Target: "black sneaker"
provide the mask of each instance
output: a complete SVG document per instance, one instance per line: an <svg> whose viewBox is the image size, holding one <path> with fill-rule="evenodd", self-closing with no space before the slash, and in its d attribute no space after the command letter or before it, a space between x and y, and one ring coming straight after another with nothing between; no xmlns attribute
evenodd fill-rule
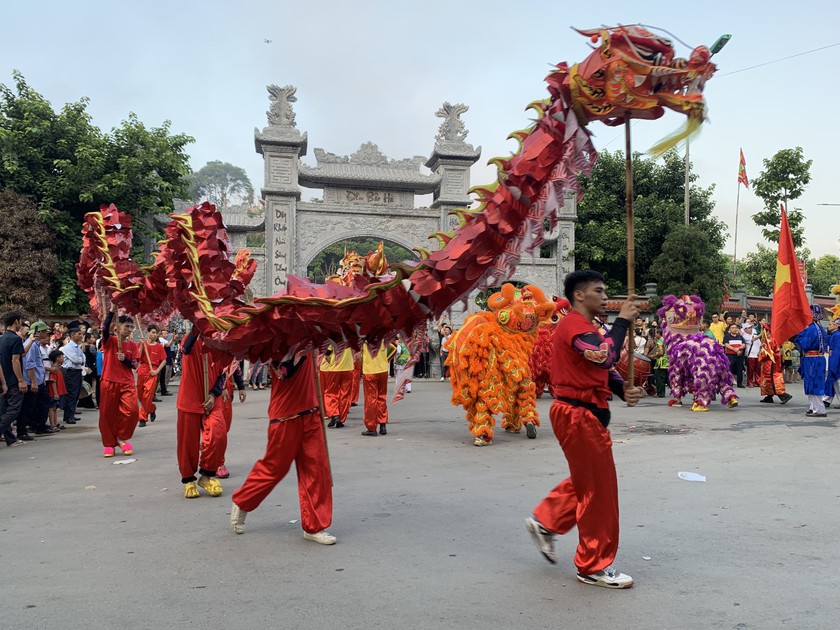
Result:
<svg viewBox="0 0 840 630"><path fill-rule="evenodd" d="M139 423L139 427L146 427L147 424L146 421L142 421L142 419Z"/></svg>
<svg viewBox="0 0 840 630"><path fill-rule="evenodd" d="M25 435L19 435L18 434L17 439L23 441L34 441L34 439L32 436L28 434L23 434Z"/></svg>
<svg viewBox="0 0 840 630"><path fill-rule="evenodd" d="M152 412L150 415L149 419L151 422L155 422L156 418L156 412Z"/></svg>
<svg viewBox="0 0 840 630"><path fill-rule="evenodd" d="M379 425L379 434L382 435L386 435L387 433L387 428L386 424L382 423L380 424Z"/></svg>
<svg viewBox="0 0 840 630"><path fill-rule="evenodd" d="M361 435L366 436L376 436L378 435L376 431L366 430L361 433Z"/></svg>
<svg viewBox="0 0 840 630"><path fill-rule="evenodd" d="M775 401L773 401L773 396L771 395L767 395L769 396L766 396L760 400L760 403L767 403L771 404Z"/></svg>
<svg viewBox="0 0 840 630"><path fill-rule="evenodd" d="M77 422L77 421L73 419L70 419L65 421L65 424L76 424Z"/></svg>
<svg viewBox="0 0 840 630"><path fill-rule="evenodd" d="M780 396L782 406L788 402L792 399L792 395L786 393Z"/></svg>
<svg viewBox="0 0 840 630"><path fill-rule="evenodd" d="M329 423L327 425L328 428L332 428L336 426L338 419L336 416L331 416L330 419Z"/></svg>
<svg viewBox="0 0 840 630"><path fill-rule="evenodd" d="M334 428L345 428L345 423L337 420L335 424Z"/></svg>

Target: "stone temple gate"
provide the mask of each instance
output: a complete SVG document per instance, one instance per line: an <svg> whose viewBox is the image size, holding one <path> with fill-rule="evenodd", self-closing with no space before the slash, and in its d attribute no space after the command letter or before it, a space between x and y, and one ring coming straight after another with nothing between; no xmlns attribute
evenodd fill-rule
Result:
<svg viewBox="0 0 840 630"><path fill-rule="evenodd" d="M300 162L308 147L308 135L297 130L292 103L296 101L296 88L271 85L267 128L255 131L255 149L264 156L265 182L261 192L265 206L265 219L225 214L234 247L244 247L247 234L264 230L265 249L251 248L260 266L251 287L257 296L267 296L284 288L287 274L306 276L308 265L318 253L331 244L352 237L373 237L391 241L411 249L437 247L428 237L434 232L452 230L458 221L450 211L470 206L470 167L479 159L481 151L466 142L467 131L460 116L469 109L465 105L445 103L435 114L443 119L430 157L418 156L401 160L388 159L373 142L365 142L351 156L341 156L316 148L314 152L317 164L313 167ZM538 258L525 257L511 279L539 285L548 293L558 294L564 275L573 270L574 224L576 217L576 200L570 196L562 209L558 228L546 237L546 244ZM301 187L323 190L323 198L317 201L301 201ZM415 195L431 194L433 201L429 207L415 207Z"/></svg>

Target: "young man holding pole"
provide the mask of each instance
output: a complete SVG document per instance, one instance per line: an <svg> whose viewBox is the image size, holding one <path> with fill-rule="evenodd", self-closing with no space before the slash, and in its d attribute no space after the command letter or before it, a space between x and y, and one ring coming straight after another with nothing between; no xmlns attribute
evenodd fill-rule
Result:
<svg viewBox="0 0 840 630"><path fill-rule="evenodd" d="M205 347L197 329L193 327L182 343L182 373L176 401L177 413L177 459L184 486L184 497L190 499L200 497L198 487L203 488L212 497L220 496L224 490L217 478L218 468L223 464L227 441L227 429L224 416L224 402L222 398L226 375L222 368L226 365L219 356Z"/></svg>
<svg viewBox="0 0 840 630"><path fill-rule="evenodd" d="M119 316L115 334L110 329L118 307L114 302L103 324L102 349L103 353L103 373L101 378L100 393L99 426L103 447L103 457L113 457L118 444L124 455L132 455L134 446L129 442L137 425L139 412L136 388L133 371L139 356L136 345L129 339L134 329L133 319L126 315Z"/></svg>
<svg viewBox="0 0 840 630"><path fill-rule="evenodd" d="M157 385L158 376L166 365L166 352L164 346L158 342L158 327L152 323L147 330L147 338L140 345L139 356L139 365L137 371L137 391L140 404L139 417L139 427L145 427L148 420L154 422L156 418L156 407L154 403L154 397Z"/></svg>
<svg viewBox="0 0 840 630"><path fill-rule="evenodd" d="M632 578L611 567L617 553L619 533L618 489L610 435L607 429L610 418L608 399L617 394L630 406L636 405L644 391L630 382L625 383L618 374L610 369L618 360L629 324L640 313L633 294L622 304L619 314L606 338L602 337L593 323L595 317L604 313L607 303L604 276L594 271L575 271L565 278L565 294L573 309L557 325L553 339L552 377L555 399L550 412L552 427L568 461L570 476L559 485L535 508L533 516L526 519L526 526L539 550L549 562L555 563L554 534L564 534L577 525L579 533L579 543L575 557L578 581L608 588L630 588L633 584Z"/></svg>
<svg viewBox="0 0 840 630"><path fill-rule="evenodd" d="M269 407L268 441L265 454L254 466L242 487L234 493L230 519L231 529L238 534L244 533L246 514L256 509L288 472L293 460L296 467L300 505L301 521L305 540L331 546L337 539L326 530L332 523L332 481L322 413L323 405L312 355L307 355L298 360L272 364L272 380Z"/></svg>

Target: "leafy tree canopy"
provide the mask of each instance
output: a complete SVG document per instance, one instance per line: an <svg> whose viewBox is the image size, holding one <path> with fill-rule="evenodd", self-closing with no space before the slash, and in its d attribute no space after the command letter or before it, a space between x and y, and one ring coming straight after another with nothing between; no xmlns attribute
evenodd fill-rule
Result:
<svg viewBox="0 0 840 630"><path fill-rule="evenodd" d="M53 279L58 258L55 253L56 244L54 236L43 222L39 220L37 208L30 200L9 190L0 191L0 314L16 309L33 316L41 317L48 312L50 306L48 289Z"/></svg>
<svg viewBox="0 0 840 630"><path fill-rule="evenodd" d="M809 281L812 285L814 293L820 295L829 295L832 286L840 284L840 257L830 255L824 255L814 261L812 267L809 265L808 273Z"/></svg>
<svg viewBox="0 0 840 630"><path fill-rule="evenodd" d="M753 215L753 220L762 230L763 236L770 242L778 243L781 220L780 203L787 207L787 201L800 198L811 179L810 170L813 160L805 160L803 148L797 147L793 149L785 149L778 151L772 158L763 160L764 169L752 182L755 194L764 201L764 210ZM804 229L801 225L805 215L800 208L788 209L788 219L795 247L801 247L804 242Z"/></svg>
<svg viewBox="0 0 840 630"><path fill-rule="evenodd" d="M254 197L254 189L244 169L226 162L216 161L211 161L189 177L190 194L193 201L197 203L209 201L222 209L244 202L253 205Z"/></svg>
<svg viewBox="0 0 840 630"><path fill-rule="evenodd" d="M115 203L120 209L133 215L138 239L151 232L151 215L171 211L173 199L187 195L186 175L190 172L185 147L194 140L185 134L171 134L169 120L160 127L148 128L132 113L119 126L106 133L93 125L87 112L88 98L65 104L59 112L40 94L29 86L22 74L15 71L13 88L0 83L0 189L8 189L26 196L36 204L40 219L56 237L57 268L47 289L56 312L76 312L87 300L76 285L75 268L81 244L80 230L84 214L97 209L102 204Z"/></svg>
<svg viewBox="0 0 840 630"><path fill-rule="evenodd" d="M727 258L709 235L698 225L677 225L672 228L665 238L660 253L651 265L650 272L657 280L659 295L675 294L673 295L696 294L702 298L710 311L718 308L723 302L725 290L725 281L729 271Z"/></svg>
<svg viewBox="0 0 840 630"><path fill-rule="evenodd" d="M410 260L418 260L417 254L401 245L387 240L370 237L355 237L349 239L338 241L326 247L312 259L307 268L307 275L310 280L317 283L323 283L327 277L337 272L341 262L347 252L354 251L360 255L365 255L371 251L375 251L381 241L388 263L400 262Z"/></svg>
<svg viewBox="0 0 840 630"><path fill-rule="evenodd" d="M577 269L591 268L606 275L608 292L622 294L626 289L626 262L625 161L622 151L606 152L601 153L591 176L581 178L584 196L579 205L575 236L575 256ZM638 154L633 155L634 187L634 218L636 277L637 287L649 282L659 282L652 270L652 265L660 254L667 235L675 228L684 226L684 194L685 182L684 159L673 150L665 155L661 163ZM690 186L690 223L705 233L716 252L724 246L726 238L725 225L713 216L714 204L711 198L713 187ZM698 175L690 174L690 181L695 181Z"/></svg>

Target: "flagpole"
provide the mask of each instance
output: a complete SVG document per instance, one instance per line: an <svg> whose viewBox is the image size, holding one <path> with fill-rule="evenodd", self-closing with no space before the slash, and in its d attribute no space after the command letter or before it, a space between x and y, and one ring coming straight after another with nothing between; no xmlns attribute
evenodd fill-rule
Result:
<svg viewBox="0 0 840 630"><path fill-rule="evenodd" d="M740 188L741 182L739 181L737 185L736 206L736 213L734 235L733 265L733 281L737 279L737 238L738 228L739 208Z"/></svg>

